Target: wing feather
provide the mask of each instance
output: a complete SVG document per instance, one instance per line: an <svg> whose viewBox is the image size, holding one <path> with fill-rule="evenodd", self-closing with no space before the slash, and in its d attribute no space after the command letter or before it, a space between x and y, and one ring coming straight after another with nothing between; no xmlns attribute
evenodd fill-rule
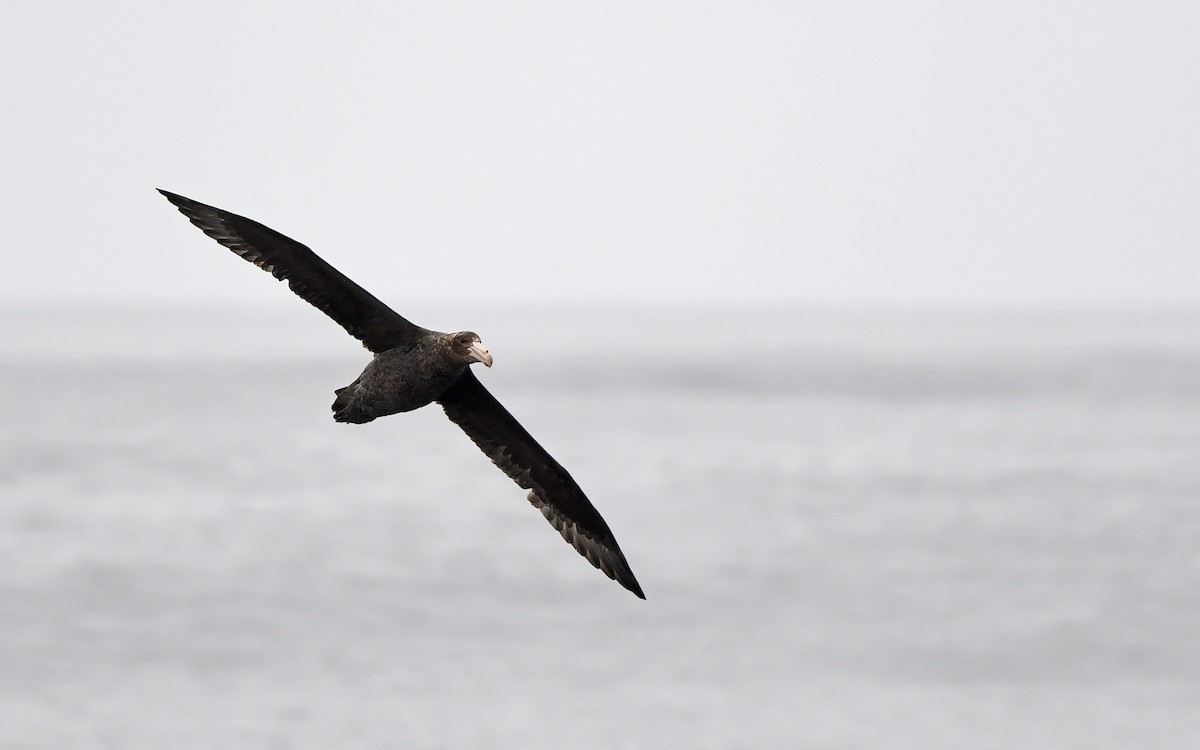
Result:
<svg viewBox="0 0 1200 750"><path fill-rule="evenodd" d="M567 471L544 450L506 409L492 396L468 368L438 399L447 414L495 464L521 487L529 490L528 499L574 548L594 566L642 599L644 594L607 524Z"/></svg>
<svg viewBox="0 0 1200 750"><path fill-rule="evenodd" d="M412 342L427 332L423 328L409 322L322 259L306 246L258 222L160 189L161 193L193 223L210 237L280 280L286 280L292 291L337 322L371 351L378 353Z"/></svg>

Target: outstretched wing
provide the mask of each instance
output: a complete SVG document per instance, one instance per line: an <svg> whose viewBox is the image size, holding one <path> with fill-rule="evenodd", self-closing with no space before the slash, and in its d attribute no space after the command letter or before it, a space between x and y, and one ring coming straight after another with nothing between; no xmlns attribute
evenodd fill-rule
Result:
<svg viewBox="0 0 1200 750"><path fill-rule="evenodd" d="M551 457L501 404L491 395L468 369L437 399L450 419L458 425L492 461L521 487L529 490L528 499L579 553L600 570L642 599L645 597L611 531L601 516L566 470Z"/></svg>
<svg viewBox="0 0 1200 750"><path fill-rule="evenodd" d="M322 259L306 246L255 221L160 189L159 191L202 231L243 258L269 272L279 280L287 280L293 292L328 315L373 352L379 353L413 341L427 332L399 315Z"/></svg>

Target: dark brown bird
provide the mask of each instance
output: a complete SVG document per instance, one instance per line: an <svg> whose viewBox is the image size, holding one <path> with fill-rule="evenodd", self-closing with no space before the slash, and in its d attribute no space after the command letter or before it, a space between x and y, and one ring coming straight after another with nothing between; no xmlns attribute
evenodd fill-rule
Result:
<svg viewBox="0 0 1200 750"><path fill-rule="evenodd" d="M425 329L406 320L301 244L257 222L166 191L159 191L193 223L214 240L281 280L286 280L293 292L331 317L375 355L355 382L335 391L334 417L338 422L365 423L382 416L416 409L436 401L445 412L498 467L528 493L528 499L583 557L640 598L645 597L610 529L572 477L481 384L468 367L476 361L490 367L494 359L474 332L443 333Z"/></svg>

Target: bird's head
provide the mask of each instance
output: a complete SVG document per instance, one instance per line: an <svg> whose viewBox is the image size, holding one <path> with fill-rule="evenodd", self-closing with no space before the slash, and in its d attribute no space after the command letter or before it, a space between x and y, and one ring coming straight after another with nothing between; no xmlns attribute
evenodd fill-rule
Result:
<svg viewBox="0 0 1200 750"><path fill-rule="evenodd" d="M488 367L492 366L493 358L488 351L482 344L478 334L468 331L451 334L450 348L457 360L466 366L478 361Z"/></svg>

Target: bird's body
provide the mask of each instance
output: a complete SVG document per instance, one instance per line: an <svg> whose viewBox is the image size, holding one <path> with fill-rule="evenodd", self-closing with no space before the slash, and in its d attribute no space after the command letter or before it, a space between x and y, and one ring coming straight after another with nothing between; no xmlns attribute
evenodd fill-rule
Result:
<svg viewBox="0 0 1200 750"><path fill-rule="evenodd" d="M416 409L436 401L446 413L497 466L528 493L528 499L578 552L596 567L641 598L645 598L609 527L573 479L481 384L468 367L476 361L490 367L493 359L474 332L440 333L410 323L331 266L305 246L257 222L169 192L159 191L207 235L281 280L287 280L293 292L330 316L375 354L355 381L335 391L334 417L338 422L363 423L384 416Z"/></svg>
<svg viewBox="0 0 1200 750"><path fill-rule="evenodd" d="M398 347L376 354L357 379L346 387L337 389L333 408L335 419L340 422L365 423L379 417L413 410L429 404L439 397L454 381L461 377L471 362L478 361L490 366L491 358L474 333L446 334L430 331L410 345ZM466 345L467 355L456 353L455 342ZM472 346L480 353L473 357Z"/></svg>

